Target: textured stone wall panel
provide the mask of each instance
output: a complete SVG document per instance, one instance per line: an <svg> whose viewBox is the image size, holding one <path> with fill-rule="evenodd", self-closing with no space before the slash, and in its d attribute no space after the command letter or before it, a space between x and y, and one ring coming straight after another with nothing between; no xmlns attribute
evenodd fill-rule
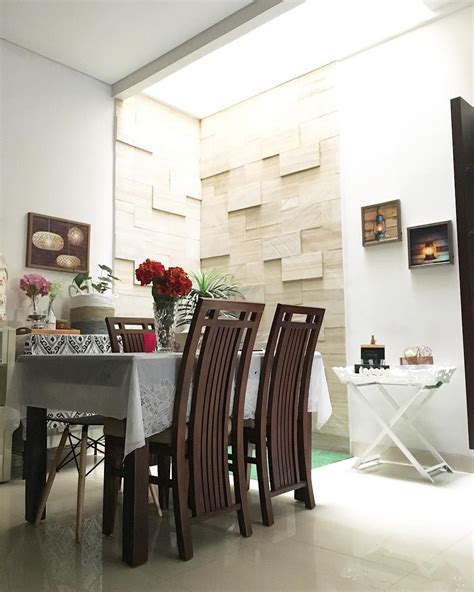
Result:
<svg viewBox="0 0 474 592"><path fill-rule="evenodd" d="M150 288L138 286L133 276L135 267L147 257L161 261L165 265L178 265L190 270L198 270L200 265L201 219L201 183L199 166L200 152L200 121L143 96L116 102L117 129L115 146L116 160L115 189L115 271L121 281L116 284L117 299L116 313L133 316L152 316L152 302Z"/></svg>
<svg viewBox="0 0 474 592"><path fill-rule="evenodd" d="M325 320L317 348L324 354L326 370L334 411L333 416L323 431L348 438L348 422L346 390L333 375L331 366L345 364L345 328L342 250L337 105L335 91L335 66L327 66L202 120L201 129L202 219L202 267L234 274L246 298L265 302L266 306L259 335L259 343L264 344L268 334L276 304L280 302L322 307L326 309Z"/></svg>

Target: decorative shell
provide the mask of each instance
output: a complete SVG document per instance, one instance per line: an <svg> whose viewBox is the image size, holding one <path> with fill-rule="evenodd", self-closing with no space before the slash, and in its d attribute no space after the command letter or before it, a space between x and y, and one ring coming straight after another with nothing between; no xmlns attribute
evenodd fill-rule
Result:
<svg viewBox="0 0 474 592"><path fill-rule="evenodd" d="M68 239L70 243L71 244L75 246L79 246L83 244L85 236L84 237L84 232L79 228L75 226L68 231Z"/></svg>
<svg viewBox="0 0 474 592"><path fill-rule="evenodd" d="M70 255L63 254L56 257L56 262L58 266L68 269L75 269L80 267L82 261L78 257Z"/></svg>
<svg viewBox="0 0 474 592"><path fill-rule="evenodd" d="M33 245L39 249L50 251L61 251L64 247L64 239L58 234L47 231L38 231L33 234L32 240Z"/></svg>

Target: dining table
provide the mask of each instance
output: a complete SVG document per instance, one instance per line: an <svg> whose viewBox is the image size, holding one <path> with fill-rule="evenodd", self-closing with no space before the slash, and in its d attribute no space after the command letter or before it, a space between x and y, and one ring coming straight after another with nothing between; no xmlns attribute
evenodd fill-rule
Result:
<svg viewBox="0 0 474 592"><path fill-rule="evenodd" d="M5 405L22 420L25 428L25 519L33 524L46 479L47 463L47 411L59 409L74 412L92 413L118 419L126 419L124 451L123 526L122 559L131 566L139 566L148 560L148 482L149 460L147 438L163 431L171 426L176 385L182 353L105 353L83 354L22 355L17 360ZM316 426L319 430L331 416L332 408L321 354L316 351L313 361L308 402L308 413L317 412ZM251 420L255 417L260 373L265 351L253 351L246 394L244 417Z"/></svg>

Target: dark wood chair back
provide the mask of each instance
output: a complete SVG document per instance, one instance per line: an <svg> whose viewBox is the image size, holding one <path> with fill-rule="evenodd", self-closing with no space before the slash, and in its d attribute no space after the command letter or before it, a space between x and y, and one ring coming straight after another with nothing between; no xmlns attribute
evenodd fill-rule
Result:
<svg viewBox="0 0 474 592"><path fill-rule="evenodd" d="M119 353L121 350L125 353L136 353L145 351L145 343L144 334L154 332L155 326L154 319L150 318L118 317L106 317L106 323L111 343L111 349L113 353ZM122 345L122 350L120 349L120 342Z"/></svg>
<svg viewBox="0 0 474 592"><path fill-rule="evenodd" d="M172 441L176 452L177 466L185 462L185 456L189 457L190 503L194 517L221 511L241 510L242 502L246 505L245 461L242 453L237 455L235 451L243 451L243 420L245 395L252 353L264 305L256 303L209 299L199 299L184 350L177 386L177 396L175 402ZM234 474L235 504L231 498L228 462L229 431L234 458L240 458ZM188 395L191 389L191 411L186 442Z"/></svg>
<svg viewBox="0 0 474 592"><path fill-rule="evenodd" d="M324 309L308 307L278 304L275 313L265 353L260 382L256 416L256 429L265 437L267 442L270 482L270 488L273 494L291 490L308 479L304 455L312 443L306 441L310 435L310 415L307 411L309 390L314 353L325 311Z"/></svg>

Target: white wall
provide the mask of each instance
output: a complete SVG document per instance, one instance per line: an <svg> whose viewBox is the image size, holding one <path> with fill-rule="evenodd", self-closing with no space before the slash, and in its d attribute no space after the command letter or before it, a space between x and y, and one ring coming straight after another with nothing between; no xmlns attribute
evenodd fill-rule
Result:
<svg viewBox="0 0 474 592"><path fill-rule="evenodd" d="M24 268L26 243L26 215L29 211L91 223L91 270L95 272L97 262L111 264L113 240L113 140L114 102L110 95L110 87L87 76L4 41L0 41L2 68L1 90L2 98L1 130L3 147L0 208L3 200L3 213L0 217L0 241L9 269L8 320L24 320L24 310L18 309L27 301L17 288L19 276L35 270ZM73 274L41 271L49 280L60 276L66 286L70 284Z"/></svg>
<svg viewBox="0 0 474 592"><path fill-rule="evenodd" d="M404 348L410 345L425 344L432 346L436 363L457 365L458 369L451 384L441 390L425 409L420 419L426 433L441 451L469 455L468 444L458 269L457 264L409 271L407 261L406 226L455 219L450 110L450 99L460 95L473 103L473 9L468 9L345 60L339 66L343 203L343 226L348 360L357 361L360 356L360 343L366 343L372 333L386 345L388 361L395 365ZM396 198L401 199L403 242L364 249L361 245L360 206ZM366 411L350 397L350 426L352 442L368 442L378 430Z"/></svg>

